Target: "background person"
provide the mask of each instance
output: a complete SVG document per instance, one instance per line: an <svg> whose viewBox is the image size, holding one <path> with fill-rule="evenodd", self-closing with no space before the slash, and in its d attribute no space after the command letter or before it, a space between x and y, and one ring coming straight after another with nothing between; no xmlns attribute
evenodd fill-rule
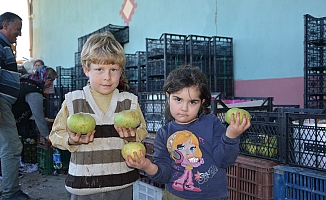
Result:
<svg viewBox="0 0 326 200"><path fill-rule="evenodd" d="M45 96L44 92L45 92L47 88L53 86L53 82L58 76L55 70L52 68L42 65L36 69L35 74L26 74L21 77L20 82L20 92L19 96L17 100L13 106L13 111L20 134L24 137L25 126L28 121L32 115L35 121L37 127L39 131L42 136L48 138L50 132L48 128L44 113L44 108L43 104Z"/></svg>
<svg viewBox="0 0 326 200"><path fill-rule="evenodd" d="M21 36L22 20L19 16L13 13L7 12L0 15L0 112L2 116L2 120L0 122L0 154L2 178L2 200L11 199L30 199L29 196L22 192L19 183L19 176L20 158L22 150L22 144L19 138L14 116L12 112L12 104L14 104L19 95L20 83L16 60L11 48L11 44L16 43L17 36Z"/></svg>

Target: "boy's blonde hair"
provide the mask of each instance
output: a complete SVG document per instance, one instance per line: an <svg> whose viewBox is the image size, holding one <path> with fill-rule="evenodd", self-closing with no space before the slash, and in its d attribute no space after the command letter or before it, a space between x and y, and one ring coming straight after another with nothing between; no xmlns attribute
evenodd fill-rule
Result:
<svg viewBox="0 0 326 200"><path fill-rule="evenodd" d="M81 55L81 59L82 65L84 65L88 71L91 63L96 64L102 64L106 65L111 64L117 64L123 69L125 65L126 61L124 50L120 43L116 41L112 33L108 32L100 34L94 34L89 37L84 45L82 49Z"/></svg>

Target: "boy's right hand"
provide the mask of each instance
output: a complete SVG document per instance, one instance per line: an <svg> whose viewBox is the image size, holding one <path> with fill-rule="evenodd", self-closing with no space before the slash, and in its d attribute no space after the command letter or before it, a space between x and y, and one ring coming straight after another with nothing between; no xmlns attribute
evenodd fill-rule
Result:
<svg viewBox="0 0 326 200"><path fill-rule="evenodd" d="M72 145L87 144L94 141L94 135L96 130L93 130L93 131L86 134L76 133L72 132L67 126L66 129L69 135L68 144Z"/></svg>

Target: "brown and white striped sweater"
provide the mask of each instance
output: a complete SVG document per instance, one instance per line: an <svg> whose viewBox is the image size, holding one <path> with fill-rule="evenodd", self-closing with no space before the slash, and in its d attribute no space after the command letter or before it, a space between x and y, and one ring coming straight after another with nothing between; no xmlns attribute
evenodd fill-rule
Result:
<svg viewBox="0 0 326 200"><path fill-rule="evenodd" d="M77 150L71 152L71 157L69 167L68 175L65 182L67 191L73 194L80 195L87 195L121 189L131 185L138 179L139 175L138 170L130 168L126 165L125 161L121 155L121 150L125 142L119 135L114 128L114 118L116 114L123 110L133 109L137 109L138 105L137 96L127 92L119 93L118 89L113 92L110 106L107 112L103 113L96 103L88 85L81 90L76 91L66 94L65 99L66 107L70 115L74 113L82 112L91 114L94 118L96 122L96 131L93 143L78 145ZM53 137L54 133L50 138Z"/></svg>

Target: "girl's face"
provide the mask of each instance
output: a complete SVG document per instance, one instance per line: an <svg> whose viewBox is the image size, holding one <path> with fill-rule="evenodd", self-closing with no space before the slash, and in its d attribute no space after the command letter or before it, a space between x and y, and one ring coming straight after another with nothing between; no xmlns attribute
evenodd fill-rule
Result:
<svg viewBox="0 0 326 200"><path fill-rule="evenodd" d="M89 69L87 69L84 65L83 68L85 74L89 79L91 88L96 91L102 94L108 94L114 91L115 88L119 85L119 81L122 73L122 71L121 67L117 64L101 65L91 63Z"/></svg>
<svg viewBox="0 0 326 200"><path fill-rule="evenodd" d="M174 118L176 123L182 124L186 124L191 122L195 119L196 119L202 103L203 103L200 98L200 92L197 87L192 86L194 87L187 87L177 92L169 94L165 94L167 95L169 100L170 112L173 117Z"/></svg>

